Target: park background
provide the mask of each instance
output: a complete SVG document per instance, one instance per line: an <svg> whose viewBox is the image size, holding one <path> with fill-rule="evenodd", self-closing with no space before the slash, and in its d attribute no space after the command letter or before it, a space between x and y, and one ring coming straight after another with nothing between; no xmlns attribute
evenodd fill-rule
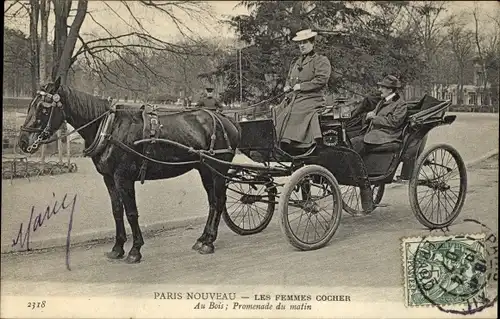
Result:
<svg viewBox="0 0 500 319"><path fill-rule="evenodd" d="M16 138L30 99L39 87L59 74L63 76L63 82L85 92L137 106L147 102L166 106L176 110L196 105L207 85L215 86L215 96L224 103L225 113L254 115L267 111L268 103L256 107L248 107L260 101L269 99L280 94L291 61L298 54L296 45L291 40L295 32L303 28L311 28L319 31L317 50L329 57L332 67L328 98L359 98L372 92L379 80L387 73L399 75L405 87L403 92L407 100L419 99L425 94L452 101L451 111L466 112L498 112L498 83L500 48L500 5L494 1L448 1L406 2L352 1L332 2L312 1L266 2L236 1L181 2L169 1L69 1L32 0L4 2L3 144L3 154L17 154ZM63 154L73 157L80 156L84 145L76 133L70 140L48 144L40 154L30 156L30 161L58 155L61 163ZM3 175L12 177L12 172Z"/></svg>

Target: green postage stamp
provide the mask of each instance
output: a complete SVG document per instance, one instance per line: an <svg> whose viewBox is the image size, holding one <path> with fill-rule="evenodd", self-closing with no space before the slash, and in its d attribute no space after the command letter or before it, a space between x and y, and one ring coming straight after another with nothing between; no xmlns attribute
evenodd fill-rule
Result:
<svg viewBox="0 0 500 319"><path fill-rule="evenodd" d="M464 312L470 312L474 309L483 308L496 301L496 297L488 296L488 284L493 278L497 280L496 270L492 266L491 253L488 249L487 243L489 239L484 233L476 235L463 235L435 236L412 238L406 238L402 240L405 303L407 307L422 306L436 306L440 308L450 306L463 306Z"/></svg>

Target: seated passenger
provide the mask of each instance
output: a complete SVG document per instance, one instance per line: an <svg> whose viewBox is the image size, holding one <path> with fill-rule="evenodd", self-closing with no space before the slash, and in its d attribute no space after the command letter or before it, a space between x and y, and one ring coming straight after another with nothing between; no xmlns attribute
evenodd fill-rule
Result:
<svg viewBox="0 0 500 319"><path fill-rule="evenodd" d="M325 92L331 73L331 66L327 57L319 54L314 51L314 41L317 33L309 29L298 32L292 41L298 42L301 56L295 60L290 69L288 75L284 89L285 92L292 90L296 92L295 100L292 105L287 105L286 98L277 108L277 113L275 127L277 136L284 150L293 149L307 149L322 139L318 115L318 111L326 106Z"/></svg>
<svg viewBox="0 0 500 319"><path fill-rule="evenodd" d="M354 150L362 156L368 152L375 146L397 141L401 142L404 123L407 116L407 107L405 101L398 93L398 89L401 88L401 82L395 77L388 74L382 81L377 83L381 92L382 100L377 105L374 111L368 112L366 116L366 126L361 130L360 135L350 139Z"/></svg>

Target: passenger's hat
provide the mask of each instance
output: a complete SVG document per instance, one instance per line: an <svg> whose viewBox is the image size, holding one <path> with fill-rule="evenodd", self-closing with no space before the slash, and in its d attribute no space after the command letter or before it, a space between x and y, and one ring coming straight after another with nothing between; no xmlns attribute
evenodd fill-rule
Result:
<svg viewBox="0 0 500 319"><path fill-rule="evenodd" d="M378 85L389 88L400 88L401 86L399 79L392 75L387 75L381 82L377 82Z"/></svg>
<svg viewBox="0 0 500 319"><path fill-rule="evenodd" d="M300 41L303 41L308 39L313 38L318 34L310 29L304 29L306 30L302 30L296 33L295 37L291 40L296 42Z"/></svg>

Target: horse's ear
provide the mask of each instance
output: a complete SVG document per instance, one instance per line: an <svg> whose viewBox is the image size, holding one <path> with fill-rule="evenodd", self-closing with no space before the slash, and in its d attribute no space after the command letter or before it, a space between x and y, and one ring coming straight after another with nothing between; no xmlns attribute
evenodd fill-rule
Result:
<svg viewBox="0 0 500 319"><path fill-rule="evenodd" d="M61 76L58 76L55 81L54 84L54 92L55 92L59 89L61 82Z"/></svg>

